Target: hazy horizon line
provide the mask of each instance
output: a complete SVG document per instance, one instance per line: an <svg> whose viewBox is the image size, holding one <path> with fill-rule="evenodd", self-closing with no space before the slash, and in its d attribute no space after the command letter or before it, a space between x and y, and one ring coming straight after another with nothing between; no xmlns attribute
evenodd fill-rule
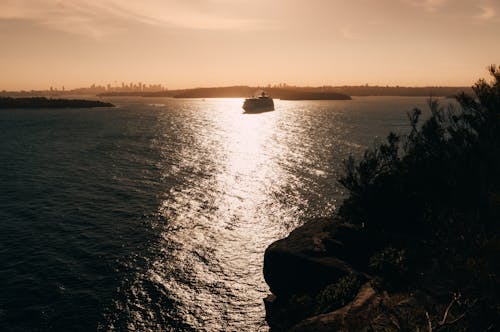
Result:
<svg viewBox="0 0 500 332"><path fill-rule="evenodd" d="M273 89L300 88L320 88L327 87L331 88L354 87L370 87L393 88L470 88L475 84L453 85L446 85L436 84L432 85L428 84L424 85L403 85L395 84L391 85L387 84L376 84L366 83L364 84L351 84L333 85L329 84L319 85L291 85L287 84L283 86L274 85L270 86L266 85L241 84L219 85L209 85L182 87L170 88L162 84L163 91L189 90L200 89L223 88L240 87L259 88L264 89L269 88ZM67 92L77 90L92 89L92 86L70 87L69 88L64 85L57 86L52 86L53 90L49 88L41 89L40 88L34 89L20 88L22 89L9 89L1 88L0 92L4 93L7 92L60 92ZM103 88L107 88L107 84L105 85L95 85L94 89ZM110 87L118 89L122 87L117 85ZM156 84L150 83L153 85L160 85L160 83ZM150 84L148 83L144 85L150 86ZM133 83L135 82L129 82L126 84ZM145 90L142 92L149 92Z"/></svg>

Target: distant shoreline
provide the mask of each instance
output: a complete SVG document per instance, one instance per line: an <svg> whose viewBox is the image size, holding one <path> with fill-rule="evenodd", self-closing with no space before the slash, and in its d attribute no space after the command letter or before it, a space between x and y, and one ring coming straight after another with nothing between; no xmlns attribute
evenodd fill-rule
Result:
<svg viewBox="0 0 500 332"><path fill-rule="evenodd" d="M31 109L46 108L82 108L105 107L115 107L111 103L93 100L73 99L55 99L43 97L11 98L13 97L0 97L0 109L20 109L27 108Z"/></svg>
<svg viewBox="0 0 500 332"><path fill-rule="evenodd" d="M353 86L331 87L304 87L264 88L244 86L233 86L227 87L200 88L179 90L169 90L154 92L109 92L97 94L100 96L110 97L116 96L157 97L188 98L247 98L251 96L258 90L263 89L272 97L276 99L289 100L350 100L352 96L378 96L431 97L441 97L454 96L466 92L470 92L470 87L411 87Z"/></svg>
<svg viewBox="0 0 500 332"><path fill-rule="evenodd" d="M98 94L98 96L106 97L117 96L157 97L188 98L247 98L253 96L255 92L262 89L255 87L239 86L233 87L199 88L194 89L178 90L168 90L157 92L148 92L144 93L138 92L111 92ZM323 91L313 88L297 88L293 89L275 88L264 89L272 98L284 100L348 100L352 99L350 95L331 91Z"/></svg>
<svg viewBox="0 0 500 332"><path fill-rule="evenodd" d="M349 100L353 97L383 96L384 97L443 97L452 98L462 93L471 93L471 87L451 87L439 86L417 87L383 86L372 86L365 85L361 86L343 86L303 87L290 86L280 87L270 87L264 88L260 87L240 86L217 87L154 91L113 91L98 93L82 93L81 89L61 91L45 91L41 90L33 91L0 91L0 97L25 97L64 97L85 96L85 98L90 96L105 97L159 97L182 98L247 98L253 96L257 90L265 90L273 99L290 100Z"/></svg>
<svg viewBox="0 0 500 332"><path fill-rule="evenodd" d="M300 87L296 86L268 87L235 86L181 89L154 91L95 91L95 89L78 89L58 91L44 90L20 91L0 91L0 97L59 97L57 98L80 96L117 97L159 97L182 98L247 98L253 96L257 90L265 90L272 98L286 100L348 100L352 97L377 96L394 97L453 97L464 92L469 94L472 92L470 87L435 86L419 87L385 86L378 86L362 85L360 86L340 86Z"/></svg>

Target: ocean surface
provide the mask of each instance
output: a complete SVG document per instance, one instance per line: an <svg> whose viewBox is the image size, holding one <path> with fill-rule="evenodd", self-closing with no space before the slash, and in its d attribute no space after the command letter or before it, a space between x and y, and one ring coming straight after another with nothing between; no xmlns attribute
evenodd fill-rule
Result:
<svg viewBox="0 0 500 332"><path fill-rule="evenodd" d="M376 139L382 139L390 131L404 132L408 130L407 112L416 107L426 108L426 97L359 97L349 101L276 101L276 111L258 114L242 114L242 99L108 98L117 108L78 109L0 110L0 331L267 331L263 299L270 293L262 275L263 253L267 246L311 218L331 215L342 201L343 191L337 180L342 173L342 161L350 154L357 156Z"/></svg>

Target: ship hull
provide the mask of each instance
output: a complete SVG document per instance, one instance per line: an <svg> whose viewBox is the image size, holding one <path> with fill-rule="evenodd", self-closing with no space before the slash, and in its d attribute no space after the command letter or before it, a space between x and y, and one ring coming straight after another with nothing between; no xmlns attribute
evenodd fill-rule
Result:
<svg viewBox="0 0 500 332"><path fill-rule="evenodd" d="M274 104L273 99L269 98L253 98L249 99L246 99L244 103L242 108L244 109L246 113L256 113L270 111L274 110Z"/></svg>

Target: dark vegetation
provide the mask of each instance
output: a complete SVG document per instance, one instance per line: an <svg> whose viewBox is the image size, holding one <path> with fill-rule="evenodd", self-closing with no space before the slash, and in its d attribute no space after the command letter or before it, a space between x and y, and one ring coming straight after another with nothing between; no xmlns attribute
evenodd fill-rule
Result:
<svg viewBox="0 0 500 332"><path fill-rule="evenodd" d="M77 108L100 107L113 107L114 105L110 103L99 101L90 100L70 99L56 99L41 97L22 98L0 97L0 109L39 108Z"/></svg>
<svg viewBox="0 0 500 332"><path fill-rule="evenodd" d="M390 133L385 141L366 151L360 160L348 159L345 165L345 174L339 181L349 192L335 216L312 221L295 230L286 238L276 241L267 248L264 258L264 276L273 294L265 300L268 323L273 331L482 331L500 331L500 67L490 66L492 81L480 80L472 87L473 94L461 93L455 97L458 102L444 109L434 99L429 100L430 115L421 121L422 110L416 109L409 115L410 132L405 135Z"/></svg>
<svg viewBox="0 0 500 332"><path fill-rule="evenodd" d="M473 87L474 96L463 93L455 97L459 106L443 109L434 99L429 102L431 117L424 122L419 121L422 112L416 108L409 117L412 130L406 137L390 132L385 143L367 151L358 163L351 157L346 163L346 175L339 181L350 192L339 211L339 217L345 222L358 225L371 241L366 244L374 253L369 260L370 273L376 277L380 287L395 292L423 289L437 299L447 299L449 304L441 319L427 315L429 331L496 331L500 330L500 150L500 67L491 66L489 70L493 81L480 80Z"/></svg>

